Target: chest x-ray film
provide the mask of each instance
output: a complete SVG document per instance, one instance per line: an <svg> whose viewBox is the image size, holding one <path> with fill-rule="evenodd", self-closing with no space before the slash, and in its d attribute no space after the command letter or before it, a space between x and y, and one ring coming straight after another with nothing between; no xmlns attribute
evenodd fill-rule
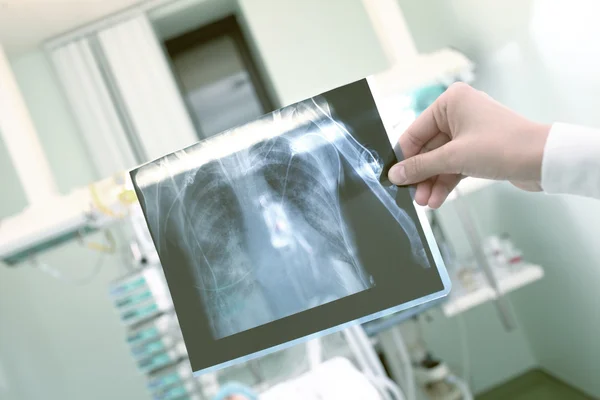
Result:
<svg viewBox="0 0 600 400"><path fill-rule="evenodd" d="M414 205L409 190L382 183L396 157L366 80L361 80L268 114L251 123L232 129L139 167L131 175L166 276L193 370L202 372L219 368L285 348L309 337L335 331L353 322L364 322L442 297L449 291L449 282L426 218Z"/></svg>

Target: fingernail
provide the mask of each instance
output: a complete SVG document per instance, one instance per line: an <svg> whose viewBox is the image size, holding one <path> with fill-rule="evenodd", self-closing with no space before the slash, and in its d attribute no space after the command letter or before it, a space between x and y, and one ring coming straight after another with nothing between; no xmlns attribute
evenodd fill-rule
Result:
<svg viewBox="0 0 600 400"><path fill-rule="evenodd" d="M388 175L389 181L396 185L400 185L404 183L406 180L406 175L404 166L401 164L397 164L390 168Z"/></svg>

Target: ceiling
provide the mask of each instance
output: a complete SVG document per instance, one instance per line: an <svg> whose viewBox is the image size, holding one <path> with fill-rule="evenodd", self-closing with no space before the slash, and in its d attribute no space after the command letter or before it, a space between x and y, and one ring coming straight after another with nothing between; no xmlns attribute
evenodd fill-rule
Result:
<svg viewBox="0 0 600 400"><path fill-rule="evenodd" d="M159 7L154 7L148 14L157 35L162 41L175 37L192 30L238 12L237 0L175 0L168 1L163 5Z"/></svg>
<svg viewBox="0 0 600 400"><path fill-rule="evenodd" d="M18 54L37 46L45 40L51 38L108 15L142 2L141 0L0 0L0 41L8 54Z"/></svg>

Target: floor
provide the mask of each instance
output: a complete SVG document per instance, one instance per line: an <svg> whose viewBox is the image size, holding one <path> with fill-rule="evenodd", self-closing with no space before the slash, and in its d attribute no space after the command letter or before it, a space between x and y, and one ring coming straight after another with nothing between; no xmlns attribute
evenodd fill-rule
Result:
<svg viewBox="0 0 600 400"><path fill-rule="evenodd" d="M483 394L477 396L476 400L541 400L593 400L592 398L585 395L568 385L539 370L535 370L527 373Z"/></svg>

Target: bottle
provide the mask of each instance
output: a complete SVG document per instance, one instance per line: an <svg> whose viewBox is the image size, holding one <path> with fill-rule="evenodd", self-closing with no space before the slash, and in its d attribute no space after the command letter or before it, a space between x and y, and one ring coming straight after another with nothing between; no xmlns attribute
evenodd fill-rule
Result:
<svg viewBox="0 0 600 400"><path fill-rule="evenodd" d="M508 261L503 240L498 236L494 235L487 238L484 242L484 252L487 258L489 264L491 268L493 268L496 273L501 274L505 273L508 266Z"/></svg>
<svg viewBox="0 0 600 400"><path fill-rule="evenodd" d="M514 244L507 233L501 235L503 251L506 255L508 265L510 269L514 269L523 266L524 262L522 253Z"/></svg>

